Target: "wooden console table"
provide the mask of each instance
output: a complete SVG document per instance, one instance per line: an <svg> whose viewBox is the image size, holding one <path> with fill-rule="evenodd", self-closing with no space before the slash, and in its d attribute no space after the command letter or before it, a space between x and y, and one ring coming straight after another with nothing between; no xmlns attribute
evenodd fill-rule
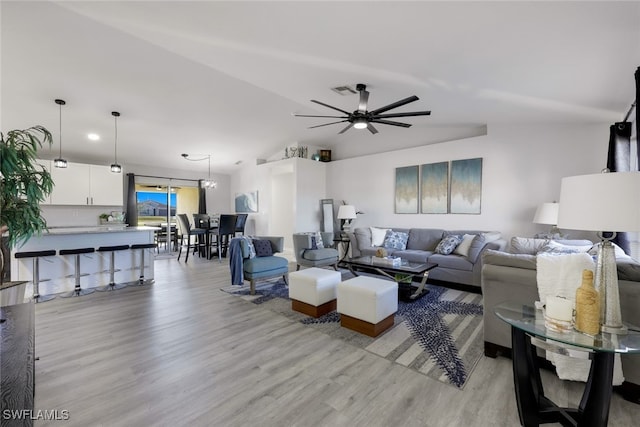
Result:
<svg viewBox="0 0 640 427"><path fill-rule="evenodd" d="M29 415L33 411L34 399L34 372L35 350L35 335L34 302L22 304L0 307L0 319L6 320L0 324L0 401L0 423L3 427L18 426L33 426L33 421ZM7 410L12 411L28 410L22 413L27 415L13 420L7 415Z"/></svg>

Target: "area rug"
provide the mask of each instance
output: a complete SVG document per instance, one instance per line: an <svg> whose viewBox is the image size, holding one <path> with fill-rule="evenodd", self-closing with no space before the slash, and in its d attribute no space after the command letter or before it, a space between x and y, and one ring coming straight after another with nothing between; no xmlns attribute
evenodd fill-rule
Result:
<svg viewBox="0 0 640 427"><path fill-rule="evenodd" d="M333 312L316 319L291 310L291 302L288 297L288 288L281 279L256 284L256 295L250 295L249 286L230 286L221 289L242 298L339 339L437 380L462 389L483 353L482 313L482 295L432 285L428 285L430 292L419 300L408 303L399 301L394 326L376 338L369 337L340 326L340 313Z"/></svg>

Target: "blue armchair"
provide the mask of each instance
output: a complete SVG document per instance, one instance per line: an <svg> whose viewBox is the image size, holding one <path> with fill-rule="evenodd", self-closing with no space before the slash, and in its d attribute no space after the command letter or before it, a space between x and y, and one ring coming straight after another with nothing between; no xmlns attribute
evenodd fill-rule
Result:
<svg viewBox="0 0 640 427"><path fill-rule="evenodd" d="M339 257L338 251L330 246L333 246L333 233L321 233L323 241L323 248L317 248L317 242L314 246L315 233L297 233L293 234L293 239L294 249L297 266L298 271L301 265L309 267L319 267L331 265L337 271L337 265Z"/></svg>
<svg viewBox="0 0 640 427"><path fill-rule="evenodd" d="M282 276L286 284L288 284L288 259L274 255L250 257L250 250L246 238L240 237L231 239L230 245L230 254L229 258L232 280L232 284L237 285L242 284L244 280L250 281L250 291L251 295L255 295L255 284L258 280L271 278ZM266 236L256 236L255 239L270 241L271 251L273 254L278 253L283 251L284 241L284 237Z"/></svg>

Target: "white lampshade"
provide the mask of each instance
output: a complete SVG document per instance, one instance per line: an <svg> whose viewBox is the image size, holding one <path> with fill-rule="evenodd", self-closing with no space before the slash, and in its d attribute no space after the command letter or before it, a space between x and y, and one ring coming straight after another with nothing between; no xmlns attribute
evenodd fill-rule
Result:
<svg viewBox="0 0 640 427"><path fill-rule="evenodd" d="M533 223L540 224L557 225L558 219L559 204L555 202L542 203L544 204L539 205L534 216Z"/></svg>
<svg viewBox="0 0 640 427"><path fill-rule="evenodd" d="M337 216L338 219L354 219L357 217L355 207L352 205L341 205L339 208Z"/></svg>
<svg viewBox="0 0 640 427"><path fill-rule="evenodd" d="M620 232L625 231L640 231L640 172L615 172L576 176L563 178L561 184L560 206L557 225L562 228L579 230Z"/></svg>

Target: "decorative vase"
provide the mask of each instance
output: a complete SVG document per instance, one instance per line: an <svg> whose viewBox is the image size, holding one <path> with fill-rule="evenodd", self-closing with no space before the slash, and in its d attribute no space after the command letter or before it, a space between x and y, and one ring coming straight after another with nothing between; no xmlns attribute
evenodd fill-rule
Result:
<svg viewBox="0 0 640 427"><path fill-rule="evenodd" d="M598 291L595 289L593 281L593 272L590 270L583 270L581 286L576 291L576 306L575 329L589 335L596 335L600 330L600 297Z"/></svg>

